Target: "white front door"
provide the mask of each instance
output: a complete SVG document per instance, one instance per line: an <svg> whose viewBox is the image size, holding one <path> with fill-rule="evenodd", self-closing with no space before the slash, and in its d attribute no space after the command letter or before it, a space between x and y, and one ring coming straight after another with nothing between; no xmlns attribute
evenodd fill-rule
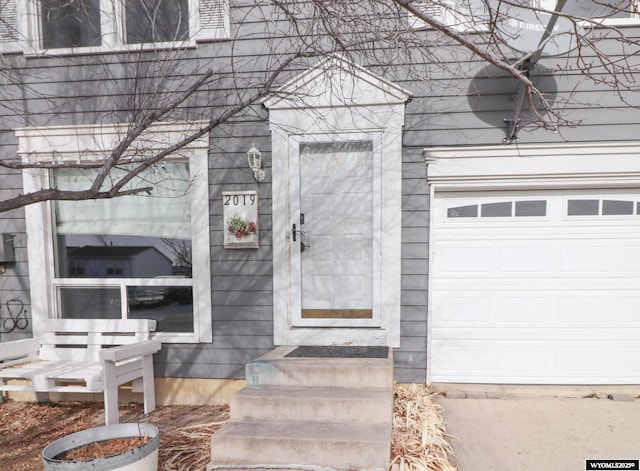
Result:
<svg viewBox="0 0 640 471"><path fill-rule="evenodd" d="M374 184L380 160L374 157L373 140L349 140L329 142L300 142L291 166L292 202L291 241L293 245L291 259L294 300L293 324L299 326L321 326L328 327L351 326L379 326L379 290L375 283L378 278L379 254L379 238L374 235L379 226L379 184Z"/></svg>

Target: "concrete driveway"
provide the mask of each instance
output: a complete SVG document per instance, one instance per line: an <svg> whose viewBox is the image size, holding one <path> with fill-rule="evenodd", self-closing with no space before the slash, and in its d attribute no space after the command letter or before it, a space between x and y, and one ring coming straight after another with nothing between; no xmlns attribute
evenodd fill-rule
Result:
<svg viewBox="0 0 640 471"><path fill-rule="evenodd" d="M443 407L448 433L454 437L450 441L456 454L452 462L460 467L460 471L580 471L593 468L586 468L586 459L611 460L640 460L640 387L634 386L607 392L604 386L597 390L544 388L540 390L522 388L514 392L504 389L484 391L480 388L464 391L450 389L435 400Z"/></svg>

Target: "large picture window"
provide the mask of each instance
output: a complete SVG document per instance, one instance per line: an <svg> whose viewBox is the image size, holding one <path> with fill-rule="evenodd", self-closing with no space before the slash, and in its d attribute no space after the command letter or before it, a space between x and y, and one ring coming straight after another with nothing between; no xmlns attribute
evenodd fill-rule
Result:
<svg viewBox="0 0 640 471"><path fill-rule="evenodd" d="M151 195L144 194L97 200L77 201L57 201L52 203L55 278L54 283L57 308L62 318L154 318L157 322L157 332L193 332L192 267L190 188L189 168L187 162L167 162L148 170L133 180L129 187L152 185L155 189ZM70 190L86 189L96 175L97 170L57 169L51 173L51 187ZM113 171L112 178L125 175L125 169Z"/></svg>
<svg viewBox="0 0 640 471"><path fill-rule="evenodd" d="M25 210L27 227L33 323L36 332L39 319L54 318L85 319L152 319L157 321L156 334L164 342L211 342L211 283L210 272L207 167L208 139L207 134L182 148L179 156L168 157L130 180L124 189L149 188L153 190L109 199L52 201L29 206ZM15 131L25 148L35 149L22 157L34 161L47 160L52 155L66 155L75 162L81 153L89 153L97 165L106 156L119 135L127 129L127 125L31 128ZM97 174L97 168L61 167L38 172L31 170L24 172L25 191L35 191L47 187L69 190L86 190ZM148 152L160 151L180 140L198 123L162 123L151 127L140 139ZM111 171L108 178L116 182L129 170L123 166ZM92 149L80 148L79 142L91 143ZM111 181L106 181L104 187L110 187Z"/></svg>

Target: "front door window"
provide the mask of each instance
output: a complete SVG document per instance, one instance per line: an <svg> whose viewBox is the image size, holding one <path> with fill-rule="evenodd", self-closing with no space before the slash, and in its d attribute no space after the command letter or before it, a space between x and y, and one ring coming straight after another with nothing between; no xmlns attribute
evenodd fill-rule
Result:
<svg viewBox="0 0 640 471"><path fill-rule="evenodd" d="M300 144L300 175L301 195L300 234L301 243L302 319L371 319L373 310L372 276L373 246L372 143L368 141L338 143Z"/></svg>

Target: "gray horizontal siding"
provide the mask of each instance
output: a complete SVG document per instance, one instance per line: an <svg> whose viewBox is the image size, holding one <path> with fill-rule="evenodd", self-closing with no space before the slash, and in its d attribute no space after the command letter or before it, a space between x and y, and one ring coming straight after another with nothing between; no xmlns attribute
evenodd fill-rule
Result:
<svg viewBox="0 0 640 471"><path fill-rule="evenodd" d="M191 350L198 350L197 360L187 362L188 366L179 373L192 377L243 378L245 364L273 348L273 309L271 205L270 139L265 111L258 107L250 110L251 119L244 118L233 123L215 129L210 138L209 180L210 208L213 333L213 342L209 345L192 346ZM258 190L260 242L259 249L224 249L223 244L226 225L223 218L222 191ZM253 144L262 151L262 163L267 175L265 183L257 184L248 168L246 153ZM167 374L176 375L175 363L182 353L170 351L166 356L163 371Z"/></svg>
<svg viewBox="0 0 640 471"><path fill-rule="evenodd" d="M0 263L6 271L0 275L0 342L32 337L32 326L29 291L27 251L27 240L23 209L17 209L0 215L0 235L5 233L12 234L16 263ZM0 198L4 199L15 196L22 191L22 177L21 172L3 169L0 172ZM12 153L16 149L10 142L8 146L0 144L0 152ZM0 132L0 142L7 142L8 132Z"/></svg>
<svg viewBox="0 0 640 471"><path fill-rule="evenodd" d="M26 58L18 54L2 58L24 86L4 85L0 94L0 122L5 130L0 133L0 153L15 155L17 142L9 128L38 125L70 125L130 121L133 105L144 93L133 93L162 76L166 79L163 89L148 106L158 107L170 100L173 91L184 89L206 69L214 72L207 90L195 93L171 118L176 119L215 119L237 100L237 93L256 89L299 43L286 35L292 29L283 12L269 3L232 0L232 41L214 41L190 50ZM242 377L245 362L269 350L273 345L272 274L273 270L270 131L267 111L258 103L241 115L214 130L210 135L209 172L213 341L209 344L165 345L156 359L156 371L162 376L211 378ZM429 255L429 195L422 149L429 146L494 144L502 141L507 128L486 123L513 116L513 104L509 99L514 90L512 79L480 77L487 64L431 31L416 32L416 38L429 47L415 47L399 52L379 41L374 50L361 53L361 63L414 94L406 106L402 176L402 302L401 343L395 358L397 380L423 382L426 376L426 349ZM561 128L557 134L539 129L524 129L520 134L522 142L637 140L639 113L627 105L640 105L640 93L625 93L626 104L612 91L574 71L554 75L558 103L569 100L566 117L580 125ZM260 249L224 250L224 227L221 192L230 190L257 190L259 194ZM16 234L18 263L0 277L0 320L6 315L5 301L14 297L23 298L29 316L28 272L23 209L0 214L0 231ZM246 152L253 143L261 150L267 180L258 185L247 167ZM20 174L0 169L0 199L22 191ZM481 113L473 113L470 102L474 95L472 85L501 91L493 99L487 100ZM276 84L280 84L317 61L310 57L288 68ZM612 40L599 43L611 60L620 59L619 47ZM593 73L596 79L605 77L595 55ZM625 35L638 38L640 29L624 28ZM541 62L553 68L558 59L549 57ZM640 56L630 58L632 68L640 64ZM305 37L309 43L319 44L321 38ZM139 69L149 80L135 80ZM384 63L387 57L395 57L397 64ZM0 330L0 341L8 339Z"/></svg>
<svg viewBox="0 0 640 471"><path fill-rule="evenodd" d="M426 302L421 302L428 297L428 234L429 212L429 188L426 182L426 168L420 149L405 148L403 155L402 215L401 308L401 338L400 347L394 354L395 375L396 381L411 382L424 382L426 378L426 345L427 311Z"/></svg>

